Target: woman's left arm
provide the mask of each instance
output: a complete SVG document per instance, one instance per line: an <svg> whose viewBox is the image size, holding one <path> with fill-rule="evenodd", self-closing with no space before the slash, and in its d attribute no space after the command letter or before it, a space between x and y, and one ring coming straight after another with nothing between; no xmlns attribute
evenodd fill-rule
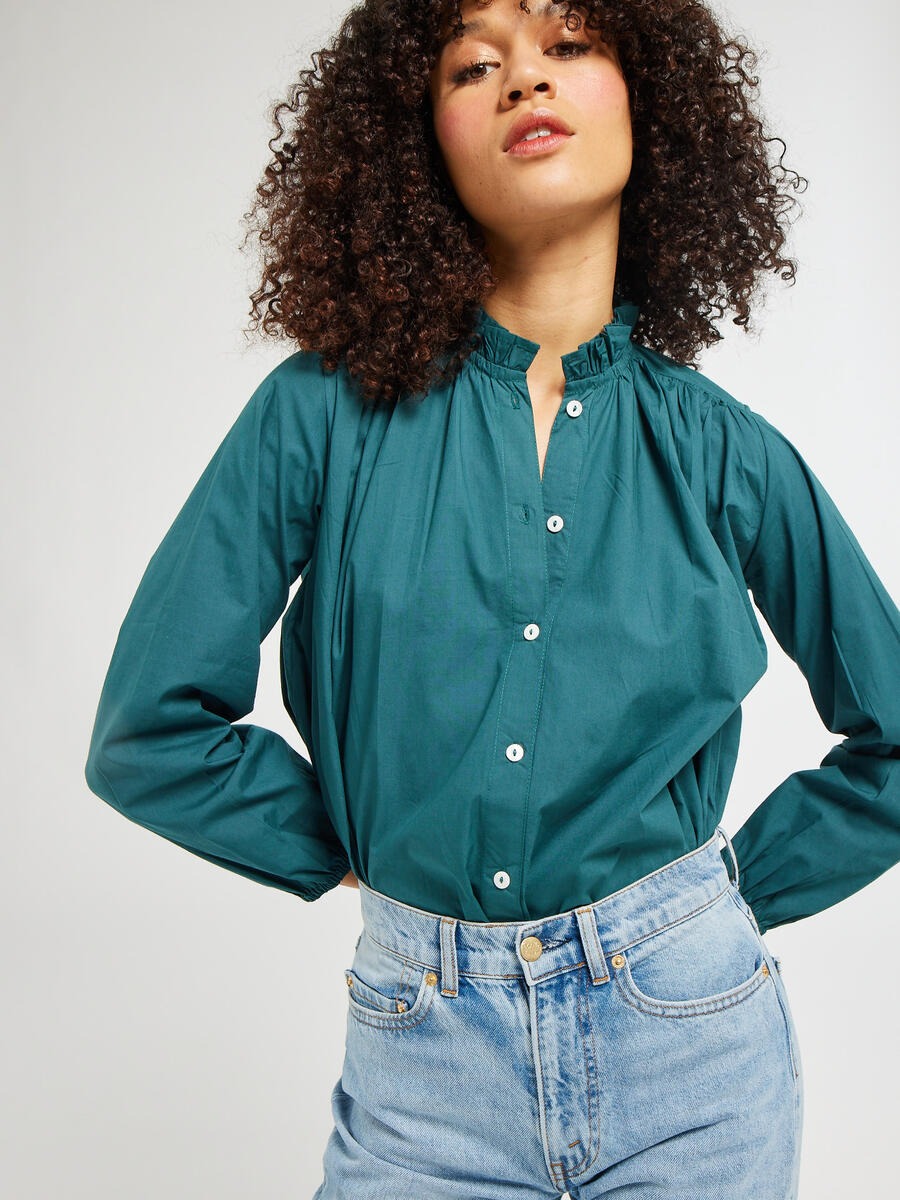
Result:
<svg viewBox="0 0 900 1200"><path fill-rule="evenodd" d="M764 465L764 501L755 542L743 570L755 603L782 647L802 670L821 718L830 731L845 735L816 768L793 772L766 797L732 838L740 869L740 888L762 931L820 912L857 891L900 861L900 613L829 494L793 444L762 416L747 409L761 441L761 461Z"/></svg>

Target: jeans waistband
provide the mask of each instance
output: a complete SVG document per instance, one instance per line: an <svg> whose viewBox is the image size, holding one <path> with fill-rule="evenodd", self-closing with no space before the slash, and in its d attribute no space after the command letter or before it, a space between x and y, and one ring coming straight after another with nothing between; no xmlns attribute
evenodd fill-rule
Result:
<svg viewBox="0 0 900 1200"><path fill-rule="evenodd" d="M531 985L554 974L587 964L593 985L610 980L606 958L683 919L718 899L733 883L716 841L719 832L726 840L735 868L734 886L737 891L738 867L731 840L719 825L706 843L609 895L579 908L533 920L504 922L471 922L414 907L378 892L359 881L360 901L365 932L378 944L411 962L440 971L441 994L456 996L459 975L497 978L522 977Z"/></svg>

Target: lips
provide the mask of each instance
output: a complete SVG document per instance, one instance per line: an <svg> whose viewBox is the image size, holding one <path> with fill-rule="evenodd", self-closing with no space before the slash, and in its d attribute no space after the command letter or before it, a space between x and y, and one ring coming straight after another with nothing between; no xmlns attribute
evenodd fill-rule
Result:
<svg viewBox="0 0 900 1200"><path fill-rule="evenodd" d="M573 132L564 120L548 109L536 109L523 114L514 122L508 131L503 149L506 152L532 130L543 128L549 129L551 132L569 135Z"/></svg>

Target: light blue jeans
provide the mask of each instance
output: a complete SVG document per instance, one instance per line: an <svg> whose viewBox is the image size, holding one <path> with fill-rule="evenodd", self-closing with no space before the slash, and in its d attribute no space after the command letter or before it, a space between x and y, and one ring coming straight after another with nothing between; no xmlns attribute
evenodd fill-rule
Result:
<svg viewBox="0 0 900 1200"><path fill-rule="evenodd" d="M363 925L347 980L346 1049L341 1076L331 1095L334 1124L323 1158L324 1177L312 1200L520 1200L569 1196L574 1200L794 1200L797 1192L803 1113L803 1079L796 1032L778 960L771 954L739 889L738 868L730 838L719 828L732 853L734 880L722 858L716 838L591 905L528 922L470 923L403 904L359 883Z"/></svg>

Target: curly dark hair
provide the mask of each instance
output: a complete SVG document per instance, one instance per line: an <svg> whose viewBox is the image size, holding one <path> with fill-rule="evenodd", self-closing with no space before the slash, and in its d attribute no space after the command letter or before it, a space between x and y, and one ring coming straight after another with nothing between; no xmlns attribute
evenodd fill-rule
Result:
<svg viewBox="0 0 900 1200"><path fill-rule="evenodd" d="M273 103L269 115L277 131L268 142L272 153L245 221L261 243L262 278L252 300L250 331L294 340L299 348L319 352L325 370L334 371L342 357L364 400L390 403L453 377L478 341L474 331L477 308L497 285L479 228L462 206L446 172L433 129L429 77L445 41L461 26L460 0L364 0L348 12L327 48L312 54L313 68L301 71L288 99ZM641 307L634 336L652 349L695 367L697 351L722 339L709 316L734 311L733 323L749 329L750 303L763 271L793 282L797 263L780 255L787 236L788 185L799 191L809 182L767 157L768 144L782 139L764 136L764 123L755 107L757 54L741 39L727 36L705 4L690 0L565 0L567 19L597 30L617 52L629 95L633 143L632 171L622 196L613 304L630 301Z"/></svg>

